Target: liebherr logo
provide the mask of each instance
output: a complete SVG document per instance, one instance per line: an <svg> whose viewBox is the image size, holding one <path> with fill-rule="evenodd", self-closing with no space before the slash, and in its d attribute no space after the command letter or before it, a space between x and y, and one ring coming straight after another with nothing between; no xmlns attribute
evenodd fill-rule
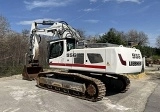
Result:
<svg viewBox="0 0 160 112"><path fill-rule="evenodd" d="M129 61L129 66L141 66L142 62L140 61Z"/></svg>

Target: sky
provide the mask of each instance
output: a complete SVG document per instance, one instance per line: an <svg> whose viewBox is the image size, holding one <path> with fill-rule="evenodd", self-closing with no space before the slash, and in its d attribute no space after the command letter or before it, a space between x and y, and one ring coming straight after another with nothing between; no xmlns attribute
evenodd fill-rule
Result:
<svg viewBox="0 0 160 112"><path fill-rule="evenodd" d="M79 29L85 31L86 35L99 35L103 34L109 30L110 28L114 28L119 31L127 32L131 30L143 31L144 33L148 35L150 46L155 46L156 39L160 34L160 0L0 0L0 15L5 16L10 24L11 29L17 32L20 32L25 29L30 30L31 24L34 21L52 20L55 21L65 21L74 28Z"/></svg>

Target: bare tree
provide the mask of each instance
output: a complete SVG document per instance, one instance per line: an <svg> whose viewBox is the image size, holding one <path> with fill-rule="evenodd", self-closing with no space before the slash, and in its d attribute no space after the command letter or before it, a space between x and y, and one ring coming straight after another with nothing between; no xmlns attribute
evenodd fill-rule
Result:
<svg viewBox="0 0 160 112"><path fill-rule="evenodd" d="M86 38L85 31L80 29L76 29L76 30L79 34L82 39L85 39Z"/></svg>
<svg viewBox="0 0 160 112"><path fill-rule="evenodd" d="M5 38L0 38L0 46L1 44L0 49L0 72L1 70L0 76L1 74L3 75L7 73L9 75L16 73L17 73L18 70L21 71L20 68L22 68L22 67L24 63L24 58L25 58L24 56L26 52L27 52L29 47L28 46L28 39L30 38L26 38L26 36L22 35L24 34L14 32L14 31L11 32L6 35L5 34Z"/></svg>
<svg viewBox="0 0 160 112"><path fill-rule="evenodd" d="M143 31L139 32L135 30L131 30L127 33L127 37L126 35L128 41L134 42L133 43L133 44L142 46L143 45L147 45L148 43L148 35L147 35L143 32L141 32Z"/></svg>
<svg viewBox="0 0 160 112"><path fill-rule="evenodd" d="M148 34L147 36L144 32L140 31L142 32L139 32L139 37L137 39L138 44L141 45L147 45L149 43L148 38Z"/></svg>
<svg viewBox="0 0 160 112"><path fill-rule="evenodd" d="M22 32L22 36L25 37L29 37L30 33L30 31L26 29L23 29Z"/></svg>
<svg viewBox="0 0 160 112"><path fill-rule="evenodd" d="M4 37L7 33L8 32L10 31L10 27L9 23L6 18L1 15L0 16L0 38Z"/></svg>

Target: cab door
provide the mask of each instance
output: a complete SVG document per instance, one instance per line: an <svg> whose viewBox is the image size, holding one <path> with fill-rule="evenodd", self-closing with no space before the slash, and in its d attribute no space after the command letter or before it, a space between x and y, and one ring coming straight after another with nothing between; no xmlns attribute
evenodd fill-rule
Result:
<svg viewBox="0 0 160 112"><path fill-rule="evenodd" d="M75 45L76 43L75 39L71 38L67 38L65 42L65 47L64 47L66 52L65 57L66 55L65 60L65 68L68 69L72 69L73 65L74 67L73 60L75 56L75 52L74 54L75 49Z"/></svg>
<svg viewBox="0 0 160 112"><path fill-rule="evenodd" d="M50 42L49 53L49 66L52 68L63 68L65 65L65 55L66 57L65 53L64 40L58 40L60 41L56 41Z"/></svg>

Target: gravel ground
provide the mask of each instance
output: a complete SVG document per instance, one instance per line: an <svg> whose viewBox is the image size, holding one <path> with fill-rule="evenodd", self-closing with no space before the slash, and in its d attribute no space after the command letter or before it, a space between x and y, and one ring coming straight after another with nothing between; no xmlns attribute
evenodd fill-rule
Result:
<svg viewBox="0 0 160 112"><path fill-rule="evenodd" d="M116 93L109 91L107 91L107 96L102 99L104 100L97 102L92 102L84 100L61 94L49 91L36 87L36 82L34 81L30 81L22 80L22 79L21 75L15 75L15 76L3 78L0 78L0 87L1 85L0 94L0 112L30 112L28 111L37 112L143 112L145 108L148 98L155 89L157 87L157 83L152 81L149 81L145 79L137 80L131 80L131 86L129 90L125 93Z"/></svg>

